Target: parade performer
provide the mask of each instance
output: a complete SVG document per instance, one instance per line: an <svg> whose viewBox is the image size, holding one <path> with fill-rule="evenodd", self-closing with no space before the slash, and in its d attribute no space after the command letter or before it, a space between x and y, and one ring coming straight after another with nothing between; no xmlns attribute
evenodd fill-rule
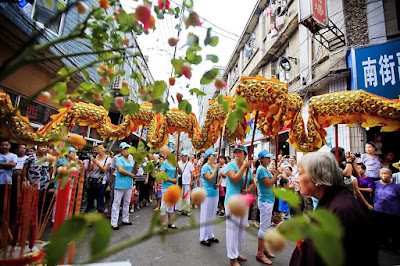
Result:
<svg viewBox="0 0 400 266"><path fill-rule="evenodd" d="M132 225L129 219L129 207L130 203L133 184L133 180L135 177L134 173L136 169L135 161L131 157L128 150L131 146L125 142L120 145L121 149L121 154L122 156L117 159L116 164L117 169L116 174L114 190L114 198L113 202L112 209L111 225L113 230L119 230L118 221L121 201L123 197L122 216L122 225Z"/></svg>
<svg viewBox="0 0 400 266"><path fill-rule="evenodd" d="M225 207L227 219L226 222L226 234L227 256L231 261L231 265L235 266L240 265L237 261L247 261L246 257L239 255L243 242L246 231L248 217L248 213L242 218L232 215L228 206L227 205L229 198L233 195L243 193L248 194L254 187L254 181L251 172L248 172L247 177L247 184L244 184L246 178L245 174L247 168L251 167L251 162L244 159L247 154L247 149L242 145L238 145L234 150L235 161L228 163L226 167L227 181L227 193L225 197Z"/></svg>
<svg viewBox="0 0 400 266"><path fill-rule="evenodd" d="M205 152L205 158L201 169L201 173L203 180L203 187L207 192L207 196L205 200L201 205L200 216L200 244L207 246L211 246L211 242L219 243L218 239L214 237L213 230L213 224L204 224L215 220L219 196L218 188L222 181L221 177L217 182L218 171L222 165L218 163L219 164L214 165L217 153L211 148Z"/></svg>
<svg viewBox="0 0 400 266"><path fill-rule="evenodd" d="M258 234L258 249L255 255L257 260L262 262L265 264L269 264L273 263L266 257L274 258L275 256L267 250L264 244L264 240L263 239L271 223L271 219L275 198L270 188L275 184L278 178L279 171L275 171L273 176L267 169L273 155L269 153L265 148L258 154L258 158L260 163L256 171L258 190L259 195L258 202L258 207L260 211L260 226Z"/></svg>
<svg viewBox="0 0 400 266"><path fill-rule="evenodd" d="M166 160L162 163L162 164L160 168L160 174L165 173L169 176L167 181L163 180L162 190L161 211L161 223L164 228L165 224L165 217L166 211L168 214L168 228L175 229L177 229L176 225L173 224L173 216L174 206L166 206L166 204L164 200L164 196L167 189L172 185L177 183L177 180L176 171L178 167L179 174L182 174L182 169L178 166L177 168L173 166Z"/></svg>

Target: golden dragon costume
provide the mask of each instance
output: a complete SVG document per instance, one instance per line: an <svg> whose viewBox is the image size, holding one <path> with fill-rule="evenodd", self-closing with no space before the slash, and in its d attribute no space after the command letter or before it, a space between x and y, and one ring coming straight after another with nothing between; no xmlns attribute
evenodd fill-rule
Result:
<svg viewBox="0 0 400 266"><path fill-rule="evenodd" d="M218 102L211 102L202 129L198 123L196 117L193 113L188 115L184 112L177 109L171 109L165 116L153 113L151 104L142 104L138 113L125 116L124 122L119 125L113 125L108 116L108 112L104 107L81 102L73 103L67 108L60 109L58 114L51 116L52 120L38 131L34 131L29 122L29 118L22 116L12 105L9 97L5 92L0 92L0 106L1 134L13 141L30 145L56 142L68 132L71 127L77 123L94 127L103 138L122 139L138 129L140 125L148 127L147 137L149 146L160 147L168 142L168 133L181 132L188 133L196 150L205 149L213 145L218 139L223 126L224 137L233 140L239 139L243 140L250 129L247 123L252 112L259 111L257 127L265 136L274 136L286 125L290 129L288 142L301 152L309 152L317 150L326 143L325 139L326 135L325 127L336 124L352 124L359 123L364 127L382 126L382 131L394 131L400 129L400 101L386 99L366 92L362 90L354 91L345 91L312 97L309 102L309 116L306 130L301 113L303 103L301 97L297 94L288 93L287 85L274 78L269 80L258 76L256 77L242 77L236 89L236 93L234 97L225 97L229 102L229 111L235 110L234 98L238 94L246 99L249 111L243 120L239 122L236 131L232 132L225 124L228 114Z"/></svg>

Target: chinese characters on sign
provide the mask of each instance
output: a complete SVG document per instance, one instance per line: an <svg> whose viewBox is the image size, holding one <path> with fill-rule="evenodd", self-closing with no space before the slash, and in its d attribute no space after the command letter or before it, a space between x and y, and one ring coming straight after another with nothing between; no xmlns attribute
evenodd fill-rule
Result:
<svg viewBox="0 0 400 266"><path fill-rule="evenodd" d="M324 25L324 26L328 25L328 21L327 10L326 0L312 0L312 4L313 14L314 19L320 24Z"/></svg>
<svg viewBox="0 0 400 266"><path fill-rule="evenodd" d="M352 84L352 89L360 89L391 99L399 99L400 91L400 41L396 41L394 42L389 42L374 46L365 47L353 50L348 58L349 65L352 69L352 75L354 84Z"/></svg>
<svg viewBox="0 0 400 266"><path fill-rule="evenodd" d="M26 115L29 118L36 119L38 110L38 107L30 104L27 106Z"/></svg>

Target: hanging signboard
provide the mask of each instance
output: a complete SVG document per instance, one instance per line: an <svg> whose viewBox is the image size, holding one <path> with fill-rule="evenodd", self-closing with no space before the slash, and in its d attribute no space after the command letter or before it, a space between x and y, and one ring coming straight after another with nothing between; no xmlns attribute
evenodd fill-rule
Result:
<svg viewBox="0 0 400 266"><path fill-rule="evenodd" d="M400 40L376 45L352 49L347 59L348 67L351 67L352 79L351 90L360 89L390 99L399 99L400 91Z"/></svg>
<svg viewBox="0 0 400 266"><path fill-rule="evenodd" d="M326 26L328 25L328 21L327 8L326 1L324 0L312 0L312 3L313 17L317 23L321 25Z"/></svg>
<svg viewBox="0 0 400 266"><path fill-rule="evenodd" d="M328 27L328 13L326 0L299 0L299 22L309 29L314 34L318 32L322 29Z"/></svg>

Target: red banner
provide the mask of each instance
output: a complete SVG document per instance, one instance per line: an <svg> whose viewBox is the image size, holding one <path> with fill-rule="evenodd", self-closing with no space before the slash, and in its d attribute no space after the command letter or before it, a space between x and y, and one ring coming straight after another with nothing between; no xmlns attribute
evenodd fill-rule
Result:
<svg viewBox="0 0 400 266"><path fill-rule="evenodd" d="M326 0L312 0L312 2L313 16L316 22L325 26L329 25L328 24L328 20L327 9Z"/></svg>

